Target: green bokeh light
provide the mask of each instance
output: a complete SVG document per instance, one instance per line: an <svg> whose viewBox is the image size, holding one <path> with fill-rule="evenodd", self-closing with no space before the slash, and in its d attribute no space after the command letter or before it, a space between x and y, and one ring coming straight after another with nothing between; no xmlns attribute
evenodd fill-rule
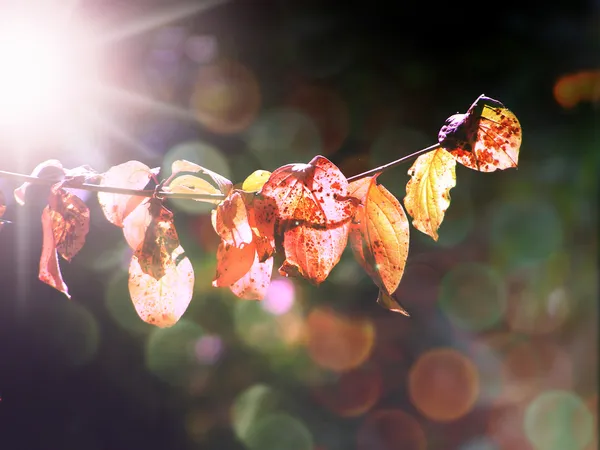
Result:
<svg viewBox="0 0 600 450"><path fill-rule="evenodd" d="M35 327L35 337L39 342L39 347L45 349L47 357L57 364L65 366L79 366L89 362L94 358L100 342L99 328L96 320L92 314L79 302L65 300L57 302L44 310L43 318Z"/></svg>
<svg viewBox="0 0 600 450"><path fill-rule="evenodd" d="M582 400L572 392L555 390L542 393L531 402L525 411L524 426L526 435L535 448L541 450L578 450L583 449L591 442L594 426L594 421L590 412Z"/></svg>
<svg viewBox="0 0 600 450"><path fill-rule="evenodd" d="M311 434L307 427L297 419L287 414L274 414L267 415L261 419L250 429L245 443L249 450L313 450L313 439Z"/></svg>
<svg viewBox="0 0 600 450"><path fill-rule="evenodd" d="M503 280L499 277L493 269L485 265L476 263L467 263L456 267L445 275L442 281L439 300L439 306L444 311L455 326L470 331L476 332L491 328L501 320L506 308L506 292Z"/></svg>
<svg viewBox="0 0 600 450"><path fill-rule="evenodd" d="M554 206L543 198L531 196L526 198L505 201L491 205L491 225L490 236L493 252L499 263L509 268L515 268L545 259L553 252L560 248L563 238L563 225L559 214Z"/></svg>
<svg viewBox="0 0 600 450"><path fill-rule="evenodd" d="M243 442L248 438L250 430L260 419L281 409L282 401L282 397L280 393L270 386L263 384L256 384L251 386L238 395L232 408L232 426L237 437Z"/></svg>
<svg viewBox="0 0 600 450"><path fill-rule="evenodd" d="M146 343L146 350L145 355L147 368L155 375L164 381L172 385L187 387L200 366L195 355L195 346L197 342L204 334L203 329L199 326L183 319L170 328L155 328Z"/></svg>

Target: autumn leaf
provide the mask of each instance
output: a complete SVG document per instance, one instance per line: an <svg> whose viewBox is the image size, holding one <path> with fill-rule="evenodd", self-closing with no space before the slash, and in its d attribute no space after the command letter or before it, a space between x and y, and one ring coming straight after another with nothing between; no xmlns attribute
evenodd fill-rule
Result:
<svg viewBox="0 0 600 450"><path fill-rule="evenodd" d="M234 184L229 180L221 175L207 169L195 163L185 160L177 160L172 163L172 174L174 175L181 172L185 172L200 173L208 176L216 183L220 191L224 195L228 195Z"/></svg>
<svg viewBox="0 0 600 450"><path fill-rule="evenodd" d="M195 201L218 204L222 201L222 195L221 191L205 180L193 175L180 175L170 182L169 185L165 185L162 189L166 192L190 194L198 194L203 195L207 194L212 195L219 195L220 198L214 199L206 198L194 198Z"/></svg>
<svg viewBox="0 0 600 450"><path fill-rule="evenodd" d="M31 173L31 176L49 180L53 182L60 182L64 177L65 171L60 161L54 159L50 159L38 164ZM24 182L21 186L14 190L14 198L19 205L25 205L25 200L26 192L31 183L29 182Z"/></svg>
<svg viewBox="0 0 600 450"><path fill-rule="evenodd" d="M338 262L347 243L348 225L355 211L355 201L347 196L347 180L338 168L327 159L321 156L316 156L307 164L289 164L276 169L262 188L255 202L257 224L266 223L275 223L277 235L283 235L283 247L286 259L278 271L283 275L290 276L300 275L317 285L324 281L332 269Z"/></svg>
<svg viewBox="0 0 600 450"><path fill-rule="evenodd" d="M58 254L55 241L53 228L54 224L53 218L49 208L47 206L42 212L41 220L42 224L43 238L42 250L40 258L39 271L38 276L40 280L63 293L69 298L71 298L66 285L63 280L58 261Z"/></svg>
<svg viewBox="0 0 600 450"><path fill-rule="evenodd" d="M254 244L244 244L239 247L221 241L217 250L217 265L216 274L212 284L215 287L229 287L245 275L251 268L255 258L256 252L256 248Z"/></svg>
<svg viewBox="0 0 600 450"><path fill-rule="evenodd" d="M262 300L265 296L270 285L273 267L273 260L272 256L261 262L258 253L255 252L254 260L249 270L239 279L230 286L230 290L239 298L250 300Z"/></svg>
<svg viewBox="0 0 600 450"><path fill-rule="evenodd" d="M179 245L179 239L174 225L172 212L162 205L162 200L154 198L148 204L148 208L152 219L146 230L142 244L136 250L134 254L143 272L158 280L163 277L168 269L174 264L171 256L173 252Z"/></svg>
<svg viewBox="0 0 600 450"><path fill-rule="evenodd" d="M263 235L256 225L253 204L254 196L243 192L234 190L229 195L217 208L212 217L213 226L221 239L217 252L217 269L215 278L212 284L216 287L229 287L234 294L241 298L250 299L262 299L270 283L273 261L271 256L273 252L273 235Z"/></svg>
<svg viewBox="0 0 600 450"><path fill-rule="evenodd" d="M271 172L264 170L256 170L245 179L242 184L241 189L247 192L257 192L261 190L263 185L267 182L271 174Z"/></svg>
<svg viewBox="0 0 600 450"><path fill-rule="evenodd" d="M519 151L522 138L522 131L518 120L515 115L500 102L494 99L481 95L471 106L466 114L457 114L450 117L440 131L438 137L439 144L451 153L459 163L469 168L483 172L491 172L496 170L517 167Z"/></svg>
<svg viewBox="0 0 600 450"><path fill-rule="evenodd" d="M140 190L144 188L148 183L155 170L138 161L133 160L111 167L107 172L103 173L99 185L122 188ZM98 201L107 220L116 226L123 227L123 220L146 198L141 196L121 194L116 194L105 192L98 192Z"/></svg>
<svg viewBox="0 0 600 450"><path fill-rule="evenodd" d="M49 203L46 208L51 218L55 245L58 252L65 260L70 261L81 249L84 246L86 237L89 231L90 212L85 202L75 195L59 187L60 183L52 187L49 199Z"/></svg>
<svg viewBox="0 0 600 450"><path fill-rule="evenodd" d="M456 185L456 176L455 172L456 160L445 150L440 148L419 156L408 172L411 177L406 187L407 194L404 199L404 205L408 213L413 219L413 226L420 231L430 236L437 241L438 237L438 230L444 218L445 213L450 203L450 189Z"/></svg>
<svg viewBox="0 0 600 450"><path fill-rule="evenodd" d="M147 323L161 327L169 327L175 324L185 312L192 298L194 282L194 274L191 262L184 254L184 249L180 245L169 256L173 263L167 267L164 276L157 280L143 271L136 256L132 256L129 268L129 277L128 284L130 295L138 316Z"/></svg>
<svg viewBox="0 0 600 450"><path fill-rule="evenodd" d="M132 250L137 250L143 242L149 225L152 221L152 217L149 208L150 198L145 198L123 221L123 233L127 243Z"/></svg>
<svg viewBox="0 0 600 450"><path fill-rule="evenodd" d="M214 217L214 229L224 242L235 247L239 247L243 244L250 244L253 239L253 234L249 224L247 210L241 193L233 191L216 209Z"/></svg>
<svg viewBox="0 0 600 450"><path fill-rule="evenodd" d="M397 289L403 274L408 253L409 245L409 227L408 220L400 203L386 188L376 183L376 177L368 177L351 183L348 190L350 195L356 196L360 201L355 217L350 226L350 244L356 259L380 289L380 299L378 303L387 308L408 315L404 309L390 297Z"/></svg>

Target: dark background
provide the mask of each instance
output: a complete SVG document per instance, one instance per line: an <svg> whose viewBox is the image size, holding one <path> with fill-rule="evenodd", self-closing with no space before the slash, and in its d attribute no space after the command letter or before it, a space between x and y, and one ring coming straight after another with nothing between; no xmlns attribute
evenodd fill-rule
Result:
<svg viewBox="0 0 600 450"><path fill-rule="evenodd" d="M285 162L307 162L318 153L328 156L348 177L434 143L439 129L449 115L464 111L482 93L502 101L520 120L524 133L518 169L484 174L457 166L457 185L437 243L413 229L406 271L397 296L414 317L407 319L376 306L376 289L347 251L327 282L318 288L294 280L294 309L280 317L264 312L258 304L235 299L226 289L211 288L216 242L207 214L191 213L179 204L172 205L180 236L197 274L194 299L181 322L162 331L140 322L129 300L126 285L128 257L120 230L106 222L94 196L87 197L93 220L85 248L71 263L61 262L72 301L36 280L42 234L38 219L45 196L31 192L24 208L10 201L5 218L16 223L0 232L0 449L262 449L266 450L427 449L459 450L594 449L589 424L597 422L597 229L598 107L600 76L593 74L568 87L574 106L563 107L553 90L562 76L600 69L600 2L477 2L473 3L256 1L231 1L111 40L97 47L104 84L136 95L107 95L77 106L87 114L99 112L116 127L94 129L93 137L83 141L52 139L24 152L4 150L0 169L29 173L40 160L57 157L67 168L88 163L100 172L133 158L158 167L180 142L199 141L216 149L236 183L256 169L272 170ZM182 2L80 0L73 15L104 36L178 9ZM205 96L223 88L218 77L201 78L198 74L218 61L235 61L254 79L260 93L260 104L252 104L251 81L226 91L233 105L226 113L199 112L196 121L156 105L162 103L188 111L194 90ZM419 408L419 393L409 379L420 356L449 348L448 365L439 362L422 374L435 392L456 391L456 407L473 392L478 399L448 421L436 420L431 413L445 408L429 398L430 409ZM379 180L402 200L410 163L383 175ZM199 56L189 57L184 43L200 35ZM7 199L18 183L0 179ZM308 346L293 332L295 326L308 331ZM476 367L477 383L465 375L465 367ZM344 357L355 353L357 364L343 365ZM555 399L539 407L548 392Z"/></svg>

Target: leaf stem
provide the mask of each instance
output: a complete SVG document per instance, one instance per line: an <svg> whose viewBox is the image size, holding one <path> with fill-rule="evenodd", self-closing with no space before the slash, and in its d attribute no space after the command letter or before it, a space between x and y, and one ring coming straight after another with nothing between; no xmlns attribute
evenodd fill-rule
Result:
<svg viewBox="0 0 600 450"><path fill-rule="evenodd" d="M84 183L70 186L67 182L64 188L74 189L78 189L95 192L103 192L127 195L133 195L145 197L153 197L155 190L140 190ZM0 171L0 177L35 184L44 184L51 185L56 183L56 180L35 177L33 176L5 171ZM159 195L166 198L189 199L199 200L206 199L211 199L215 200L224 199L225 195L217 194L176 193L172 192L159 191Z"/></svg>
<svg viewBox="0 0 600 450"><path fill-rule="evenodd" d="M382 173L403 163L409 160L417 157L425 153L441 148L441 144L438 143L422 149L381 166L353 176L348 178L348 182L354 181L370 176Z"/></svg>

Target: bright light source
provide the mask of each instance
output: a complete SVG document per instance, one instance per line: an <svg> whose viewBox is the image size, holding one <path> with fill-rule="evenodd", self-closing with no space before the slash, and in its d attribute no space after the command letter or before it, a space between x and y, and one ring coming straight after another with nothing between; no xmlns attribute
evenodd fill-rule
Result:
<svg viewBox="0 0 600 450"><path fill-rule="evenodd" d="M57 121L72 104L73 96L81 82L77 79L81 74L74 68L81 67L76 48L81 44L78 40L79 36L67 34L68 30L38 22L14 21L3 24L0 30L0 103L0 128L23 127L30 129L39 125Z"/></svg>

